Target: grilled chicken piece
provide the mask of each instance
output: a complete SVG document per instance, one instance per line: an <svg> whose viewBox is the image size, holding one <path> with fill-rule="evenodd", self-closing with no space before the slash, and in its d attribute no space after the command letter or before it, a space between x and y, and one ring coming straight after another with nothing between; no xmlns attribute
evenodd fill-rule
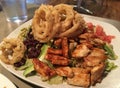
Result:
<svg viewBox="0 0 120 88"><path fill-rule="evenodd" d="M78 37L81 39L83 39L89 41L93 40L96 36L92 33L88 32L83 34L82 34Z"/></svg>
<svg viewBox="0 0 120 88"><path fill-rule="evenodd" d="M73 77L73 72L71 68L69 67L59 67L55 69L56 73L61 76L68 77Z"/></svg>
<svg viewBox="0 0 120 88"><path fill-rule="evenodd" d="M102 76L105 68L105 64L103 63L100 64L96 66L91 69L91 85L94 85L97 81L98 83L99 79L102 79Z"/></svg>
<svg viewBox="0 0 120 88"><path fill-rule="evenodd" d="M43 77L46 79L52 78L51 77L56 75L56 74L55 70L51 69L48 65L42 62L38 59L33 59L33 62L35 70Z"/></svg>
<svg viewBox="0 0 120 88"><path fill-rule="evenodd" d="M66 58L62 56L52 54L48 54L44 57L48 60L53 64L58 65L64 65L65 66L69 64L69 60Z"/></svg>
<svg viewBox="0 0 120 88"><path fill-rule="evenodd" d="M102 49L96 48L95 47L90 55L91 56L97 56L103 58L101 59L106 59L105 51Z"/></svg>
<svg viewBox="0 0 120 88"><path fill-rule="evenodd" d="M81 58L87 56L90 51L90 50L86 45L82 44L78 45L77 45L76 49L72 52L72 57L79 58Z"/></svg>
<svg viewBox="0 0 120 88"><path fill-rule="evenodd" d="M73 85L84 87L88 87L90 84L90 77L89 70L81 68L72 68L72 70L74 74L75 75L71 78L67 78L67 83Z"/></svg>
<svg viewBox="0 0 120 88"><path fill-rule="evenodd" d="M79 37L80 39L80 43L88 42L92 43L92 41L95 40L93 39L97 37L92 33L88 32L83 34L82 33Z"/></svg>
<svg viewBox="0 0 120 88"><path fill-rule="evenodd" d="M67 37L63 37L65 38L62 38L62 48L63 56L67 58L69 57L68 54L68 41Z"/></svg>
<svg viewBox="0 0 120 88"><path fill-rule="evenodd" d="M54 45L58 47L61 47L62 39L60 38L54 41Z"/></svg>
<svg viewBox="0 0 120 88"><path fill-rule="evenodd" d="M101 47L106 43L104 41L98 38L95 38L93 41L93 45L96 46Z"/></svg>
<svg viewBox="0 0 120 88"><path fill-rule="evenodd" d="M94 48L93 47L93 45L89 42L84 42L81 44L85 45L90 49Z"/></svg>
<svg viewBox="0 0 120 88"><path fill-rule="evenodd" d="M95 66L105 61L107 58L105 54L105 51L103 49L95 48L94 48L90 55L89 55L85 58L84 59L87 66Z"/></svg>
<svg viewBox="0 0 120 88"><path fill-rule="evenodd" d="M51 54L62 55L62 49L58 49L48 48L47 53Z"/></svg>

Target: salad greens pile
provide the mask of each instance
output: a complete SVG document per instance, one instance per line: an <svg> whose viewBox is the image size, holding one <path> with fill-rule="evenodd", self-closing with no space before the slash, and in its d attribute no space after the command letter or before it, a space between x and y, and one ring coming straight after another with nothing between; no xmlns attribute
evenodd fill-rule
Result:
<svg viewBox="0 0 120 88"><path fill-rule="evenodd" d="M111 43L105 43L103 46L103 48L106 52L106 54L108 58L106 61L106 65L105 72L108 73L114 69L117 68L117 64L116 66L112 61L112 60L116 60L117 58L117 56L114 51L112 45L109 44ZM35 74L36 72L34 68L34 66L32 62L32 59L30 59L27 57L25 64L19 67L15 67L16 70L24 70L23 75L26 77L30 76ZM40 50L40 52L37 58L42 62L46 63L51 69L55 69L54 68L53 64L49 61L45 59L45 57L47 53L48 48L51 47L52 44L49 42L50 43L45 43L39 48ZM58 84L63 82L64 78L61 76L56 75L56 76L53 77L46 81L50 84ZM27 37L27 34L31 32L29 32L31 28L30 26L28 29L25 29L25 28L21 30L22 32L20 34L23 38L24 41ZM75 59L71 59L71 63L70 61L72 67L74 67L76 63L76 60ZM29 35L31 36L30 33Z"/></svg>

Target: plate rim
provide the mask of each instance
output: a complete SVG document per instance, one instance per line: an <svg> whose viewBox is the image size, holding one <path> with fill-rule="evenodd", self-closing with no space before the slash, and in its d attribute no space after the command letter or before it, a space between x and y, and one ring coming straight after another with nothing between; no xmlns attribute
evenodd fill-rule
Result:
<svg viewBox="0 0 120 88"><path fill-rule="evenodd" d="M40 85L38 83L36 83L27 78L26 78L24 76L21 76L21 75L17 74L12 71L13 70L8 67L8 66L11 66L11 65L8 65L4 63L0 60L0 64L7 70L11 73L15 75L21 79L22 79L30 83L41 87L49 87L50 88L49 86L46 86L46 85L41 84ZM31 25L32 22L32 19L26 22L15 29L13 32L11 32L7 37L8 38L10 37L11 38L13 33L14 34L15 32L17 32L21 30L21 28L23 28L26 27L26 25L28 25L27 27L29 27ZM98 24L98 25L102 25L105 24L105 25L109 25L115 29L116 29L117 32L119 32L119 34L120 34L119 30L115 26L109 23L103 21L97 20L96 19L91 19L91 18L87 17L86 16L82 15L84 17L85 20L91 20L99 23L103 23L103 24ZM74 86L70 87L73 88ZM15 37L14 35L13 37ZM51 86L54 87L54 86ZM93 24L95 24L93 23ZM21 72L23 72L21 71ZM57 85L57 86L59 86ZM28 25L29 24L29 25ZM17 34L18 35L18 34ZM64 84L63 84L64 85Z"/></svg>

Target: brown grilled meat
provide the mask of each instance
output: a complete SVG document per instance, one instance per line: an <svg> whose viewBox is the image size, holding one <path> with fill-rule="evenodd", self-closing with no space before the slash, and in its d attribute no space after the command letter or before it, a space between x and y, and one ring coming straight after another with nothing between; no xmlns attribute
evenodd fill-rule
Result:
<svg viewBox="0 0 120 88"><path fill-rule="evenodd" d="M60 38L54 41L54 45L57 47L61 47L62 39Z"/></svg>
<svg viewBox="0 0 120 88"><path fill-rule="evenodd" d="M105 70L105 65L106 64L102 63L96 66L91 69L91 85L93 85L98 82L100 81L98 80L102 81L99 79L102 79L104 70Z"/></svg>
<svg viewBox="0 0 120 88"><path fill-rule="evenodd" d="M73 77L73 72L71 68L67 66L68 67L59 67L55 69L56 73L61 76L68 77Z"/></svg>
<svg viewBox="0 0 120 88"><path fill-rule="evenodd" d="M86 45L82 44L78 45L77 45L76 49L72 52L72 57L79 58L81 58L87 56L90 51L90 50Z"/></svg>
<svg viewBox="0 0 120 88"><path fill-rule="evenodd" d="M84 87L88 87L90 84L90 77L89 70L81 68L72 68L74 75L72 78L67 78L67 83L73 85Z"/></svg>
<svg viewBox="0 0 120 88"><path fill-rule="evenodd" d="M62 38L62 48L63 56L67 58L69 57L68 54L68 41L67 37L63 37L65 38Z"/></svg>
<svg viewBox="0 0 120 88"><path fill-rule="evenodd" d="M45 57L45 59L49 60L52 64L57 65L64 65L65 66L69 64L69 62L68 58L62 56L51 54L47 54Z"/></svg>
<svg viewBox="0 0 120 88"><path fill-rule="evenodd" d="M103 49L95 48L90 52L92 53L85 58L84 59L87 66L95 66L105 61L107 58L105 54L105 51Z"/></svg>
<svg viewBox="0 0 120 88"><path fill-rule="evenodd" d="M42 62L38 59L33 59L33 62L35 70L43 77L46 79L48 79L55 75L56 75L56 74L55 70L51 69L48 65Z"/></svg>
<svg viewBox="0 0 120 88"><path fill-rule="evenodd" d="M47 53L52 54L62 55L62 49L60 49L48 48Z"/></svg>

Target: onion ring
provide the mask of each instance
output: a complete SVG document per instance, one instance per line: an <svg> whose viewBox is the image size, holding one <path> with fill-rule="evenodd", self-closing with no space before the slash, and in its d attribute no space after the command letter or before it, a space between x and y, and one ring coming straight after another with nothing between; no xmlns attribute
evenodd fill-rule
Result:
<svg viewBox="0 0 120 88"><path fill-rule="evenodd" d="M41 42L47 42L53 38L58 37L71 37L75 35L77 35L81 33L81 30L83 30L85 26L85 22L82 16L75 11L74 12L73 7L65 4L60 4L55 6L47 5L41 5L35 12L35 14L33 18L32 25L32 32L35 39Z"/></svg>
<svg viewBox="0 0 120 88"><path fill-rule="evenodd" d="M22 41L18 40L20 39L10 38L12 39L4 39L4 40L0 48L2 50L2 54L0 55L1 61L2 61L7 64L13 64L20 61L23 57L24 55L24 53L26 49ZM8 57L11 56L11 58Z"/></svg>
<svg viewBox="0 0 120 88"><path fill-rule="evenodd" d="M55 35L57 31L54 30L56 30L56 26L58 30L59 25L57 25L53 27L53 25L55 22L54 21L54 17L52 13L53 12L52 9L53 11L53 6L49 5L41 5L41 6L38 10L37 9L33 18L32 27L33 30L32 31L33 34L35 39L41 42L44 42L49 40ZM53 31L55 32L52 32Z"/></svg>
<svg viewBox="0 0 120 88"><path fill-rule="evenodd" d="M71 37L76 36L82 32L84 30L85 26L85 21L84 21L82 16L79 16L81 15L75 12L74 18L71 23L72 26L67 30L59 34L58 37Z"/></svg>
<svg viewBox="0 0 120 88"><path fill-rule="evenodd" d="M61 32L63 32L67 30L71 25L72 21L74 18L74 14L73 7L70 6L65 4L61 4L57 5L54 7L55 11L56 9L58 14L56 15L59 15L59 21L61 25Z"/></svg>

